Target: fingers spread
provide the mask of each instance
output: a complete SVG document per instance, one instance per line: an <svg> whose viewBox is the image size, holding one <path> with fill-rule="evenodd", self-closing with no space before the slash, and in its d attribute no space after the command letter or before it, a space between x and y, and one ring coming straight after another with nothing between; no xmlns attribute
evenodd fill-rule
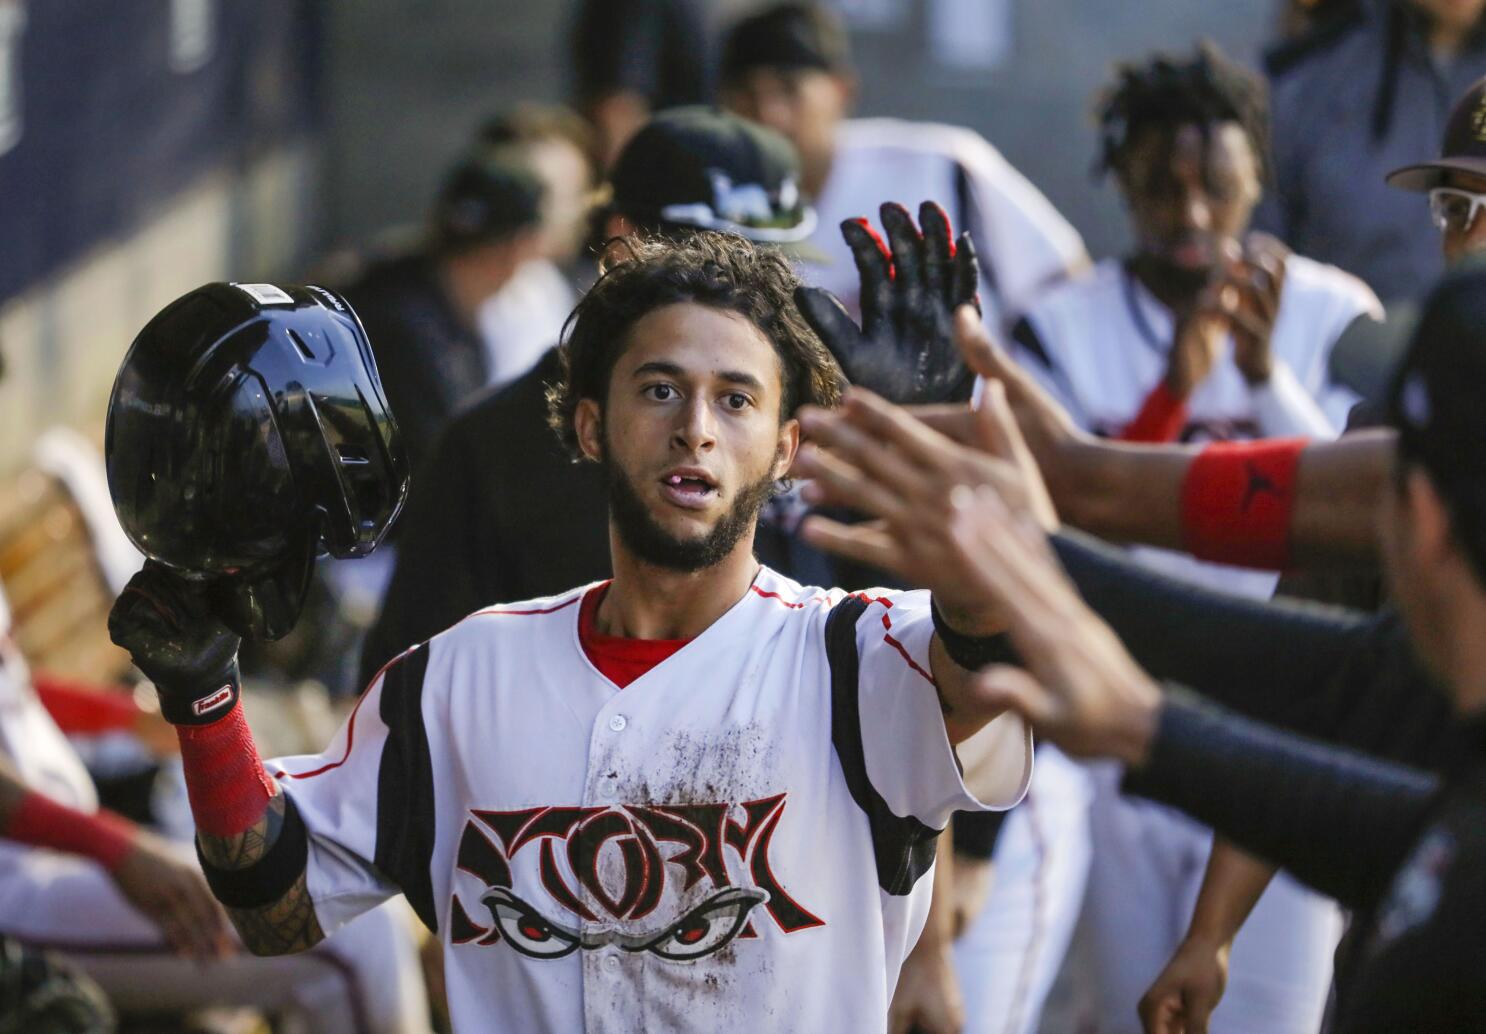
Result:
<svg viewBox="0 0 1486 1034"><path fill-rule="evenodd" d="M891 447L912 462L930 470L944 470L955 447L954 443L914 418L905 410L864 389L854 389L848 393L842 412L844 420L861 430L871 440Z"/></svg>
<svg viewBox="0 0 1486 1034"><path fill-rule="evenodd" d="M799 477L811 479L802 489L806 501L814 505L835 505L890 520L901 519L902 505L897 496L872 479L863 476L861 471L811 444L799 449L793 470Z"/></svg>
<svg viewBox="0 0 1486 1034"><path fill-rule="evenodd" d="M882 320L888 319L892 310L892 258L885 244L864 218L845 220L841 225L842 236L852 253L858 272L861 285L860 300L863 330L870 335Z"/></svg>
<svg viewBox="0 0 1486 1034"><path fill-rule="evenodd" d="M847 370L852 353L857 349L860 339L860 331L836 296L822 288L801 286L794 291L794 300L803 317L843 368Z"/></svg>
<svg viewBox="0 0 1486 1034"><path fill-rule="evenodd" d="M878 528L867 525L849 525L818 515L811 515L801 523L800 532L805 541L816 547L861 563L904 575L909 573L900 569L904 555L892 537Z"/></svg>
<svg viewBox="0 0 1486 1034"><path fill-rule="evenodd" d="M921 204L919 212L919 222L923 237L925 262L924 274L925 288L935 299L943 299L946 304L951 306L955 304L954 292L956 285L954 265L955 248L948 216L938 204L932 201L926 201Z"/></svg>
<svg viewBox="0 0 1486 1034"><path fill-rule="evenodd" d="M880 218L892 250L894 269L894 282L900 302L900 317L919 311L925 300L923 273L923 240L909 213L900 204L889 202L881 205ZM899 326L906 327L906 323L900 321Z"/></svg>
<svg viewBox="0 0 1486 1034"><path fill-rule="evenodd" d="M979 443L975 426L975 415L970 406L963 403L944 404L940 403L904 407L906 412L929 428L960 444L978 447Z"/></svg>
<svg viewBox="0 0 1486 1034"><path fill-rule="evenodd" d="M995 344L984 326L977 310L969 305L962 305L955 310L955 339L966 364L973 372L983 377L1006 378L1012 361Z"/></svg>
<svg viewBox="0 0 1486 1034"><path fill-rule="evenodd" d="M894 449L888 442L861 428L844 413L827 415L818 413L802 414L802 426L811 441L827 449L857 469L870 480L897 498L905 499L922 495L931 483L923 471L915 467L904 454ZM926 434L944 440L925 427L907 417Z"/></svg>
<svg viewBox="0 0 1486 1034"><path fill-rule="evenodd" d="M959 238L954 257L954 281L952 291L951 303L955 305L971 305L978 315L983 310L979 296L980 272L977 253L972 240L968 233L962 233Z"/></svg>

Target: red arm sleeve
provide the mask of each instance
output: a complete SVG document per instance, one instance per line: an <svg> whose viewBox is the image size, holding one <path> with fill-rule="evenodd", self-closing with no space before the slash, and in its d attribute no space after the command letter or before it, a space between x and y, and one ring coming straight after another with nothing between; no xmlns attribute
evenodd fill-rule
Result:
<svg viewBox="0 0 1486 1034"><path fill-rule="evenodd" d="M1188 413L1186 403L1171 394L1163 377L1148 395L1136 417L1128 424L1119 437L1121 441L1153 443L1173 442L1177 439L1186 423Z"/></svg>
<svg viewBox="0 0 1486 1034"><path fill-rule="evenodd" d="M106 687L94 687L37 672L33 677L33 685L43 705L64 733L90 735L132 728L139 715L139 709L129 694Z"/></svg>

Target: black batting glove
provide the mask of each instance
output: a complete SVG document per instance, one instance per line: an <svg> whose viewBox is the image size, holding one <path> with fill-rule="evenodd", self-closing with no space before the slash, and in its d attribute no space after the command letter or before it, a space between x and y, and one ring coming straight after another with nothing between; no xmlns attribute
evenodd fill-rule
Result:
<svg viewBox="0 0 1486 1034"><path fill-rule="evenodd" d="M794 298L802 314L840 364L848 380L901 405L968 400L974 379L954 342L953 314L963 303L978 306L979 267L970 237L962 233L956 243L947 216L936 202L922 203L917 227L907 210L894 202L881 205L880 216L890 247L882 242L864 218L842 222L841 233L851 249L860 276L862 324L859 329L833 294L821 288L797 287Z"/></svg>
<svg viewBox="0 0 1486 1034"><path fill-rule="evenodd" d="M111 641L129 652L134 663L157 687L163 718L176 725L207 725L228 713L241 694L237 655L242 639L223 624L210 609L205 587L188 581L155 561L149 561L128 583L111 610L108 625Z"/></svg>

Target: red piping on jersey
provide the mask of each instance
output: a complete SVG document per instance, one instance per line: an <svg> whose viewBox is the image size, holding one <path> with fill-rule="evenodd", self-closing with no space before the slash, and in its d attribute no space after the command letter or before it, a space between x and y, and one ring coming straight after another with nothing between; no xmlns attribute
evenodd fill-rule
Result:
<svg viewBox="0 0 1486 1034"><path fill-rule="evenodd" d="M304 779L313 777L342 766L349 758L354 742L355 721L361 705L368 695L365 689L350 714L347 724L347 743L345 752L341 759L305 773L293 773L281 770L273 773L276 778ZM515 611L494 608L477 612L471 616L494 615L512 615L517 616L547 614L559 611L579 600L581 596L553 607L539 610ZM398 654L382 666L367 686L367 690L379 680L391 666L413 651L427 645L419 644Z"/></svg>
<svg viewBox="0 0 1486 1034"><path fill-rule="evenodd" d="M828 598L823 596L818 596L806 602L792 602L785 600L783 596L778 593L762 589L754 584L750 586L751 591L761 597L774 599L784 606L791 609L800 609L811 603L820 603L827 602Z"/></svg>
<svg viewBox="0 0 1486 1034"><path fill-rule="evenodd" d="M908 666L937 689L937 683L933 676L916 662L905 648L890 632L892 625L888 611L893 605L892 601L886 598L868 596L866 593L855 593L856 597L869 604L875 603L883 605L885 611L881 619L885 630L884 641L898 652Z"/></svg>
<svg viewBox="0 0 1486 1034"><path fill-rule="evenodd" d="M340 767L348 760L353 746L355 722L360 707L368 695L367 691L380 680L389 668L413 651L425 644L419 644L400 653L384 664L374 676L356 703L348 718L347 727L347 743L345 752L341 759L305 773L293 773L281 770L273 773L277 779L287 778L302 779L317 776L327 771Z"/></svg>
<svg viewBox="0 0 1486 1034"><path fill-rule="evenodd" d="M580 601L585 594L581 594L565 602L549 608L533 610L505 610L498 607L476 612L469 617L491 615L500 615L519 616L542 615L558 612Z"/></svg>

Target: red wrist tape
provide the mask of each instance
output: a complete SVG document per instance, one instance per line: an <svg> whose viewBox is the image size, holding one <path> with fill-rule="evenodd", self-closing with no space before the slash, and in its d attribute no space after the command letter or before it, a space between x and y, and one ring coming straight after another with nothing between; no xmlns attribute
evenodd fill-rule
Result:
<svg viewBox="0 0 1486 1034"><path fill-rule="evenodd" d="M26 791L4 831L5 837L19 842L91 858L110 871L116 868L133 847L135 827L126 820L109 812L87 813L60 803L35 791Z"/></svg>
<svg viewBox="0 0 1486 1034"><path fill-rule="evenodd" d="M1284 570L1290 563L1289 535L1299 457L1307 442L1304 438L1234 443L1216 443L1203 449L1192 463L1182 485L1182 523L1185 548L1200 559L1270 570Z"/></svg>
<svg viewBox="0 0 1486 1034"><path fill-rule="evenodd" d="M277 787L265 771L239 702L221 719L206 725L179 725L177 729L190 804L198 831L213 836L235 836L249 829L261 819L269 801L277 792Z"/></svg>
<svg viewBox="0 0 1486 1034"><path fill-rule="evenodd" d="M1120 440L1132 442L1165 443L1177 440L1187 422L1188 410L1185 402L1172 395L1163 378L1148 395L1140 411L1120 435Z"/></svg>

